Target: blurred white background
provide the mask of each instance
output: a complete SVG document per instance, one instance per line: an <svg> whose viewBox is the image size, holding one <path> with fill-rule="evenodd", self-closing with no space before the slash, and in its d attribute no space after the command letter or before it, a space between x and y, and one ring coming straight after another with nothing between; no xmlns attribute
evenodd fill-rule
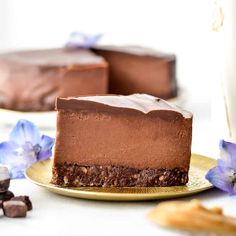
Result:
<svg viewBox="0 0 236 236"><path fill-rule="evenodd" d="M214 56L211 51L214 51L214 34L211 27L212 23L212 14L214 5L214 1L198 0L151 0L147 1L143 0L124 0L116 1L102 0L98 1L92 0L43 0L39 1L25 0L1 0L0 5L0 49L4 50L24 48L35 48L63 46L66 42L70 33L77 30L90 33L101 32L105 34L100 43L109 44L136 44L155 48L159 50L176 53L178 58L178 77L181 85L188 87L191 94L194 95L200 93L200 97L203 102L210 97L209 90L210 82L212 78L212 67L214 67Z"/></svg>
<svg viewBox="0 0 236 236"><path fill-rule="evenodd" d="M194 135L198 135L198 129L204 130L210 135L212 132L211 111L212 101L212 93L215 93L214 86L218 83L220 74L218 69L219 61L219 57L217 33L212 31L212 23L215 4L215 0L151 0L147 1L143 0L121 0L117 1L105 0L96 1L94 0L43 0L39 1L25 0L1 0L0 5L0 50L4 51L17 49L42 48L64 46L71 31L80 31L90 33L103 32L104 36L99 44L114 44L118 45L129 44L151 47L161 51L171 52L177 54L177 74L180 87L184 88L188 95L187 98L186 108L194 112L195 120L203 120L194 130ZM213 145L218 145L218 139L208 138Z"/></svg>

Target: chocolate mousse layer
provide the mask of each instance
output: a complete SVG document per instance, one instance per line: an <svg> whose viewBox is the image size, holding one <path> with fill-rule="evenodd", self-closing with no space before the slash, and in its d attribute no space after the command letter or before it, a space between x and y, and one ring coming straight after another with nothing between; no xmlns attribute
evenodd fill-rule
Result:
<svg viewBox="0 0 236 236"><path fill-rule="evenodd" d="M126 95L136 93L145 93L166 99L174 97L177 95L176 66L176 57L171 54L157 52L151 49L141 47L129 46L118 47L112 46L99 46L93 49L95 53L105 58L105 59L109 64L109 93L116 94L122 94Z"/></svg>
<svg viewBox="0 0 236 236"><path fill-rule="evenodd" d="M34 50L30 51L22 51L0 54L0 107L8 109L24 111L43 111L54 110L56 97L76 96L90 94L102 94L107 93L108 85L107 64L103 58L86 49L61 49Z"/></svg>
<svg viewBox="0 0 236 236"><path fill-rule="evenodd" d="M191 152L192 124L192 115L188 112L170 104L163 100L149 95L141 94L136 94L128 96L97 96L70 98L57 98L57 131L52 183L63 186L158 186L169 186L186 184L188 180L188 174Z"/></svg>

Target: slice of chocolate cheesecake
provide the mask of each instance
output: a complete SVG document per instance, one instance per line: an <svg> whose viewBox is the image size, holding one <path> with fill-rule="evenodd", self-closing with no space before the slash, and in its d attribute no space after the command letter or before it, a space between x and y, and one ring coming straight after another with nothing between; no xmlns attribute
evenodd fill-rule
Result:
<svg viewBox="0 0 236 236"><path fill-rule="evenodd" d="M161 53L149 48L133 46L98 46L93 49L96 54L102 56L109 64L109 93L127 95L135 93L147 93L164 99L168 99L177 96L176 64L176 58L174 54Z"/></svg>
<svg viewBox="0 0 236 236"><path fill-rule="evenodd" d="M118 187L129 186L166 186L185 185L188 181L188 175L191 153L192 125L192 114L177 107L161 99L145 94L135 94L127 96L116 95L61 98L57 98L57 131L52 183L61 186L94 186L109 187L114 186Z"/></svg>

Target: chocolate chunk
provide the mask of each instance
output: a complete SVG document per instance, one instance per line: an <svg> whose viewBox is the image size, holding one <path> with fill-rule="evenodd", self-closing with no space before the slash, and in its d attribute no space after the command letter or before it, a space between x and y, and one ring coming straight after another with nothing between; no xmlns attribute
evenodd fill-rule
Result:
<svg viewBox="0 0 236 236"><path fill-rule="evenodd" d="M0 193L2 192L6 192L8 190L10 183L10 178L9 174L8 169L7 167L3 166L0 165Z"/></svg>
<svg viewBox="0 0 236 236"><path fill-rule="evenodd" d="M20 217L26 217L27 211L27 207L25 203L21 201L17 201L9 200L11 201L7 201L3 202L3 209L4 215L11 218Z"/></svg>
<svg viewBox="0 0 236 236"><path fill-rule="evenodd" d="M7 201L14 197L14 195L11 191L7 191L3 193L0 193L0 200L5 201Z"/></svg>
<svg viewBox="0 0 236 236"><path fill-rule="evenodd" d="M30 210L32 210L32 203L29 197L27 196L17 196L10 199L16 201L21 201L25 203L27 207L28 212Z"/></svg>
<svg viewBox="0 0 236 236"><path fill-rule="evenodd" d="M9 179L3 180L0 181L0 193L5 192L8 190L10 183L10 177Z"/></svg>

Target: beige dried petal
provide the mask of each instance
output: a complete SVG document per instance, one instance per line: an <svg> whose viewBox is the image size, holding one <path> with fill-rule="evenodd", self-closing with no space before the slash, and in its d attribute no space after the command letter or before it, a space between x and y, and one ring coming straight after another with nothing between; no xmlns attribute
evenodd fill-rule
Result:
<svg viewBox="0 0 236 236"><path fill-rule="evenodd" d="M230 217L223 215L222 209L218 207L215 207L211 209L208 209L203 206L199 200L193 200L189 202L179 201L170 201L161 203L156 206L148 215L149 219L155 223L162 226L171 227L178 229L188 230L195 231L201 231L225 233L236 233L236 218Z"/></svg>

